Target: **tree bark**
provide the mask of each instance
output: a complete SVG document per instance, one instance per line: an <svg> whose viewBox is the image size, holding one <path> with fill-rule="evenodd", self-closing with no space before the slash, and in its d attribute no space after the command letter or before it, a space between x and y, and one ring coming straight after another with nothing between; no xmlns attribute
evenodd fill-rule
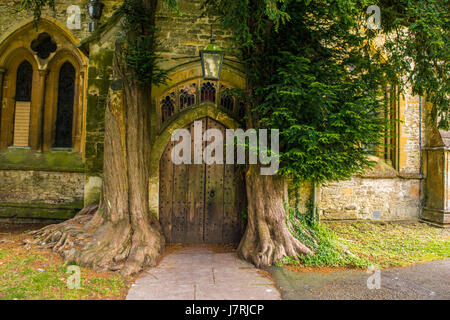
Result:
<svg viewBox="0 0 450 320"><path fill-rule="evenodd" d="M154 265L164 249L165 241L159 221L149 213L148 181L149 177L151 84L143 86L137 83L132 70L128 69L125 62L121 60L123 54L120 43L116 43L116 52L113 67L115 79L120 79L123 85L122 90L114 91L110 88L105 115L105 131L103 185L99 209L96 212L96 207L89 207L79 213L75 218L60 224L49 226L36 232L34 242L60 253L67 261L101 270L121 270L122 274L129 275L140 271L146 266ZM156 8L156 0L141 0L146 8Z"/></svg>
<svg viewBox="0 0 450 320"><path fill-rule="evenodd" d="M259 166L254 165L249 168L246 177L246 184L248 199L248 220L246 230L238 248L238 253L241 258L250 262L258 267L269 266L280 260L286 256L296 256L300 254L311 253L315 253L313 251L292 235L287 226L286 213L284 208L288 201L287 183L285 179L277 175L269 176L264 176L260 174Z"/></svg>

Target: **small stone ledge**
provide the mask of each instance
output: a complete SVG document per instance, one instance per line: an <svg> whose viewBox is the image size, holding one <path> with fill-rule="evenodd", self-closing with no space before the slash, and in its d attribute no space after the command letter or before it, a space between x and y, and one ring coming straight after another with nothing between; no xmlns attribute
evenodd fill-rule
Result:
<svg viewBox="0 0 450 320"><path fill-rule="evenodd" d="M376 162L375 166L370 170L363 174L358 174L354 176L356 177L364 179L393 179L397 178L404 179L423 179L424 177L419 173L408 173L400 172L395 169L390 165L386 163L383 159L375 156L369 156L370 160Z"/></svg>
<svg viewBox="0 0 450 320"><path fill-rule="evenodd" d="M0 203L0 219L3 220L13 221L20 220L23 222L28 222L35 221L40 223L44 220L66 220L73 217L82 209L82 205L72 204L65 205L35 204L30 204Z"/></svg>
<svg viewBox="0 0 450 320"><path fill-rule="evenodd" d="M84 173L85 169L82 161L81 154L76 152L58 151L43 152L43 153L26 149L15 149L11 148L0 152L0 170L12 170L35 171L58 172L63 172Z"/></svg>
<svg viewBox="0 0 450 320"><path fill-rule="evenodd" d="M420 220L426 223L428 223L439 227L450 228L450 211L448 210L440 210L434 209L424 208L420 217Z"/></svg>
<svg viewBox="0 0 450 320"><path fill-rule="evenodd" d="M84 207L83 203L83 199L79 201L71 202L72 203L57 204L41 202L25 202L21 203L15 202L0 202L0 209L5 207L22 208L30 208L53 209L73 209L80 210Z"/></svg>
<svg viewBox="0 0 450 320"><path fill-rule="evenodd" d="M399 178L397 179L414 180L421 180L426 178L423 175L415 173L398 173L397 171L396 175L391 175L375 174L355 175L355 177L363 179L394 179Z"/></svg>

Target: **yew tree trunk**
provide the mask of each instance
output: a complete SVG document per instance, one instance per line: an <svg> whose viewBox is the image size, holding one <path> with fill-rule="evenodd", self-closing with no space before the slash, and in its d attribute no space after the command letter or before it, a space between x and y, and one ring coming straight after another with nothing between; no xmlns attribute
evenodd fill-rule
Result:
<svg viewBox="0 0 450 320"><path fill-rule="evenodd" d="M102 270L119 270L126 275L135 273L147 266L154 265L165 248L165 241L159 221L149 213L149 199L148 190L150 147L150 122L151 84L144 86L139 84L123 59L122 45L118 41L113 67L114 78L122 83L122 90L110 90L105 115L105 131L103 185L99 208L94 206L82 210L75 218L60 224L50 226L35 232L35 242L59 253L68 261L74 261L80 265ZM141 0L146 8L156 9L157 0Z"/></svg>
<svg viewBox="0 0 450 320"><path fill-rule="evenodd" d="M282 259L283 257L308 253L315 253L295 237L288 229L286 218L285 206L288 202L287 182L284 178L278 175L268 176L261 175L258 166L250 166L246 176L246 183L248 203L248 220L246 230L238 248L238 253L240 257L252 263L258 267L269 266Z"/></svg>

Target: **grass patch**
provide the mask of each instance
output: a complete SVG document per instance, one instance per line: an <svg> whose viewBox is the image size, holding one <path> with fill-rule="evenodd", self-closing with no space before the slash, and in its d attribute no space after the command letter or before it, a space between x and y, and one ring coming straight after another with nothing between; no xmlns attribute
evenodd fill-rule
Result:
<svg viewBox="0 0 450 320"><path fill-rule="evenodd" d="M370 262L370 264L383 268L409 265L419 263L450 257L450 234L449 230L441 229L422 223L380 223L358 222L349 223L337 222L329 222L324 225L334 232L338 240L346 245L351 252L357 256Z"/></svg>
<svg viewBox="0 0 450 320"><path fill-rule="evenodd" d="M328 222L320 224L315 224L308 226L320 244L315 248L315 255L308 254L296 257L292 256L286 257L276 264L281 265L316 267L326 266L341 267L366 268L371 265L383 268L404 266L441 259L450 258L450 235L448 230L441 229L420 223L401 224L397 223L345 222Z"/></svg>
<svg viewBox="0 0 450 320"><path fill-rule="evenodd" d="M124 277L114 272L98 272L85 268L80 268L81 285L79 289L69 289L67 283L68 276L67 267L60 256L48 250L43 250L22 245L23 241L27 236L23 234L10 234L2 233L0 237L0 300L36 300L99 299L124 299L134 278Z"/></svg>
<svg viewBox="0 0 450 320"><path fill-rule="evenodd" d="M341 267L366 268L372 265L382 268L403 266L450 257L450 237L449 230L437 228L421 223L399 223L347 222L327 222L319 224L311 213L302 214L292 208L286 208L288 226L292 234L315 252L315 254L310 254L284 257L277 265L316 267Z"/></svg>

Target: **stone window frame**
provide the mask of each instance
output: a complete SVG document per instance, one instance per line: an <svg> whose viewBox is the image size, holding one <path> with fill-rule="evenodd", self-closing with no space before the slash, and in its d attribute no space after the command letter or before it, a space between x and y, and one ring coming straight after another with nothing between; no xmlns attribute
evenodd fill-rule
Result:
<svg viewBox="0 0 450 320"><path fill-rule="evenodd" d="M382 146L379 151L380 157L388 164L398 171L400 167L400 150L401 128L401 122L400 124L401 117L400 113L401 95L397 86L385 86L384 91L384 109L383 116L385 120L387 120L391 127L386 129L384 133L384 140Z"/></svg>
<svg viewBox="0 0 450 320"><path fill-rule="evenodd" d="M4 37L4 41L0 43L0 48L4 49L0 56L0 101L1 105L0 116L0 150L10 148L13 140L13 116L15 103L16 75L18 66L26 59L33 67L33 81L31 99L30 128L28 149L36 151L67 151L84 153L84 129L86 105L85 99L87 58L82 55L75 45L77 41L71 34L55 21L48 21L44 17L37 32L34 28L32 22L24 22L17 28ZM56 123L59 75L60 69L65 62L71 63L75 70L75 92L72 135L72 148L52 148L54 142ZM30 46L31 41L36 37L37 33L47 32L57 43L57 50L51 53L47 60L40 59Z"/></svg>
<svg viewBox="0 0 450 320"><path fill-rule="evenodd" d="M4 71L2 76L3 80L2 87L0 88L2 93L2 104L0 130L0 149L4 149L12 146L14 137L14 117L16 105L15 96L16 92L17 72L19 67L24 61L28 61L31 65L33 70L31 98L30 125L28 148L34 149L37 145L36 134L38 127L37 115L39 107L39 103L38 102L40 97L39 86L41 82L41 73L38 68L38 65L31 51L23 47L15 50L5 59L5 63L2 67Z"/></svg>
<svg viewBox="0 0 450 320"><path fill-rule="evenodd" d="M68 61L75 69L75 92L72 128L72 151L78 152L82 151L81 146L83 115L83 103L84 73L76 56L70 51L66 49L58 50L48 65L45 93L45 105L43 117L44 117L43 136L42 151L58 150L61 148L53 148L55 139L58 95L59 74L62 66Z"/></svg>
<svg viewBox="0 0 450 320"><path fill-rule="evenodd" d="M383 160L387 164L398 172L400 171L401 143L402 128L401 126L402 114L401 103L404 102L397 86L391 86L387 85L383 87L384 95L380 99L383 105L383 109L380 115L390 126L383 131L381 142L377 147L366 146L366 149L371 155Z"/></svg>

